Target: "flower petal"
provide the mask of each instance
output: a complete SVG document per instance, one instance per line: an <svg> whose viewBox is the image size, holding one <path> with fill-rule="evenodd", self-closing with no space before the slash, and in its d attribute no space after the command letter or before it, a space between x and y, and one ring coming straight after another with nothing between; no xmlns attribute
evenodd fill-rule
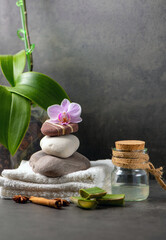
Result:
<svg viewBox="0 0 166 240"><path fill-rule="evenodd" d="M61 103L61 106L66 113L70 104L70 101L68 99L64 99Z"/></svg>
<svg viewBox="0 0 166 240"><path fill-rule="evenodd" d="M80 105L76 103L71 103L68 108L68 111L66 111L70 114L71 118L73 116L77 117L81 115L81 110L82 110Z"/></svg>
<svg viewBox="0 0 166 240"><path fill-rule="evenodd" d="M70 122L73 123L78 123L82 121L82 118L80 117L76 117L72 116Z"/></svg>
<svg viewBox="0 0 166 240"><path fill-rule="evenodd" d="M52 123L58 123L59 125L59 121L57 117L56 119L50 119L49 122Z"/></svg>
<svg viewBox="0 0 166 240"><path fill-rule="evenodd" d="M62 112L63 112L63 108L61 106L57 105L53 105L49 107L48 106L47 112L48 116L52 119L56 119L59 113Z"/></svg>

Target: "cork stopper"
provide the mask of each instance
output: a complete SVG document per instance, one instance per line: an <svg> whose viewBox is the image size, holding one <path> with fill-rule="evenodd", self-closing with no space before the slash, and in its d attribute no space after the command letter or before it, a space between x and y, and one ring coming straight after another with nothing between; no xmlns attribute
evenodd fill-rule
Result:
<svg viewBox="0 0 166 240"><path fill-rule="evenodd" d="M124 140L122 141L116 141L115 144L116 149L118 150L131 151L144 150L145 146L145 142L144 141L134 140Z"/></svg>

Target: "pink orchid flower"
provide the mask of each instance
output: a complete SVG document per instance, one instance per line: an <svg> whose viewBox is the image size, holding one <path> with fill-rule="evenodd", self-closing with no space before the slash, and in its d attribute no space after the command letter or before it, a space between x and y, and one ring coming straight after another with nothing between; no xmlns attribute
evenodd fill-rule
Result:
<svg viewBox="0 0 166 240"><path fill-rule="evenodd" d="M47 111L49 118L50 116L50 121L54 123L58 123L64 125L71 123L78 123L82 121L82 118L80 117L81 113L81 107L79 104L72 102L74 103L70 103L70 101L66 99L64 99L61 104L62 105L53 105L49 107L48 107Z"/></svg>

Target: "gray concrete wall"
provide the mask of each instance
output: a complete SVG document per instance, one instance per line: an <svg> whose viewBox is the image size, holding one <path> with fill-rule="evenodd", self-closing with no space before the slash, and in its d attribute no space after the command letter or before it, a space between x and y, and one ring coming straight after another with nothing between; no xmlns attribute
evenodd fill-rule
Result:
<svg viewBox="0 0 166 240"><path fill-rule="evenodd" d="M116 140L127 139L136 139L145 140L153 163L157 166L166 164L166 0L160 0L41 0L27 0L29 26L31 42L37 44L34 53L34 70L48 75L60 83L65 89L72 100L81 103L83 110L83 121L80 125L79 136L81 143L80 151L91 159L108 158L111 152L111 148ZM21 27L19 9L13 0L0 0L0 54L15 53L24 48L23 42L16 37L16 30ZM0 74L0 82L4 83L4 78Z"/></svg>

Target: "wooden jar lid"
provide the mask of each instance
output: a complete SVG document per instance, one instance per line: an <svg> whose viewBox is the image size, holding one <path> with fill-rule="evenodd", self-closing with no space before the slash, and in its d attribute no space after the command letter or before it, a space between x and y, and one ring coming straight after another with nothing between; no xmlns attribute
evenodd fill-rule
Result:
<svg viewBox="0 0 166 240"><path fill-rule="evenodd" d="M134 140L125 140L121 141L117 141L115 142L115 146L117 150L131 151L140 150L144 150L145 146L145 142L144 141Z"/></svg>

